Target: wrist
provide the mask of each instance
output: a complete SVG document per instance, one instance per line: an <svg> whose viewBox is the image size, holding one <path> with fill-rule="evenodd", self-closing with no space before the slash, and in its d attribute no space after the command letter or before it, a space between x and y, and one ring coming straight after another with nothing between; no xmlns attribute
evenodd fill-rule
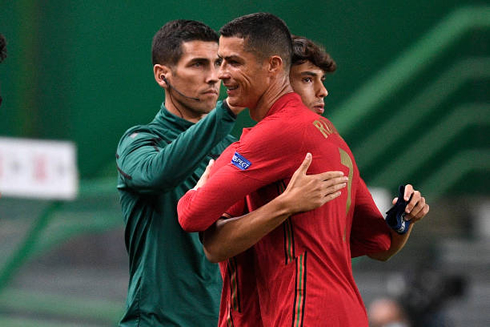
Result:
<svg viewBox="0 0 490 327"><path fill-rule="evenodd" d="M276 203L276 212L280 215L285 215L290 216L297 213L297 210L294 209L293 202L288 199L287 193L282 193L274 200Z"/></svg>

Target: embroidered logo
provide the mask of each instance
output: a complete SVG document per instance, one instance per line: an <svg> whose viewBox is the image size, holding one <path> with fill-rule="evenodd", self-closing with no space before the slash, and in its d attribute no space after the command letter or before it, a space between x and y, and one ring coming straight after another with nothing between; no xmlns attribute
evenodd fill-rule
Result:
<svg viewBox="0 0 490 327"><path fill-rule="evenodd" d="M235 152L231 161L231 163L237 167L242 170L245 170L247 169L253 164L244 157L237 152Z"/></svg>

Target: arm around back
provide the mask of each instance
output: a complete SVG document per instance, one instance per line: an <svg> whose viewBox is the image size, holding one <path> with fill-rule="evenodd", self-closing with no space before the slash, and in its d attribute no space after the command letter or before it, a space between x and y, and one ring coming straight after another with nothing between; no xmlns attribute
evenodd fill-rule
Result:
<svg viewBox="0 0 490 327"><path fill-rule="evenodd" d="M305 175L312 160L311 154L307 154L306 158L293 175L285 191L280 195L267 204L256 210L243 216L219 220L205 231L202 238L205 254L210 262L220 262L232 257L246 250L255 244L263 237L276 228L285 220L292 215L317 208L341 195L341 190L346 186L347 178L339 171L334 171L313 175Z"/></svg>

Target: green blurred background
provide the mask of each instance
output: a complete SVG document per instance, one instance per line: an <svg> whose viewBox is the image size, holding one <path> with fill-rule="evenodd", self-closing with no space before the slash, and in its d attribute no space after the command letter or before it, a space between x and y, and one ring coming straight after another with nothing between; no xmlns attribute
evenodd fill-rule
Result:
<svg viewBox="0 0 490 327"><path fill-rule="evenodd" d="M489 203L490 137L490 5L488 1L439 0L345 1L251 1L247 0L173 1L70 1L0 0L0 32L7 37L8 58L0 65L1 93L4 99L0 112L0 136L73 141L77 147L81 185L79 199L68 203L2 198L0 205L1 243L0 326L101 326L114 324L123 310L127 279L127 261L124 251L122 224L115 188L116 171L114 161L115 149L120 136L128 127L150 121L159 109L164 93L153 80L150 51L153 34L167 21L180 18L200 20L217 30L226 22L241 15L261 11L274 13L285 20L293 34L304 35L324 45L338 64L337 72L327 77L326 113L352 148L363 177L369 186L383 188L393 195L400 183L411 182L424 192L432 206L431 220L424 222L412 246L431 252L436 248L437 258L454 257L460 241L485 257L474 265L488 264L488 236L484 206ZM383 284L373 275L359 275L360 288L367 301L383 292ZM397 271L403 261L407 265L420 261L409 246L404 258L382 265L359 262L374 271ZM234 132L238 136L242 127L253 124L247 113L242 113ZM455 309L448 314L457 322L463 315ZM482 296L490 300L490 281L482 279L489 291ZM470 309L485 314L468 300Z"/></svg>

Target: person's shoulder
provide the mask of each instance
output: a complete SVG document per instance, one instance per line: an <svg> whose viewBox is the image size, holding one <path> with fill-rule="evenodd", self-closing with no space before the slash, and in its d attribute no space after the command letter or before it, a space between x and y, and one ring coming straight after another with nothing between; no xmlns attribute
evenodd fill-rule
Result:
<svg viewBox="0 0 490 327"><path fill-rule="evenodd" d="M124 148L136 142L149 139L153 139L157 137L153 129L148 126L150 125L136 125L126 130L121 137L118 145L118 149Z"/></svg>
<svg viewBox="0 0 490 327"><path fill-rule="evenodd" d="M136 125L127 129L123 134L121 138L121 140L128 139L134 139L136 135L140 134L141 133L147 134L151 134L151 129L147 126L149 125Z"/></svg>

